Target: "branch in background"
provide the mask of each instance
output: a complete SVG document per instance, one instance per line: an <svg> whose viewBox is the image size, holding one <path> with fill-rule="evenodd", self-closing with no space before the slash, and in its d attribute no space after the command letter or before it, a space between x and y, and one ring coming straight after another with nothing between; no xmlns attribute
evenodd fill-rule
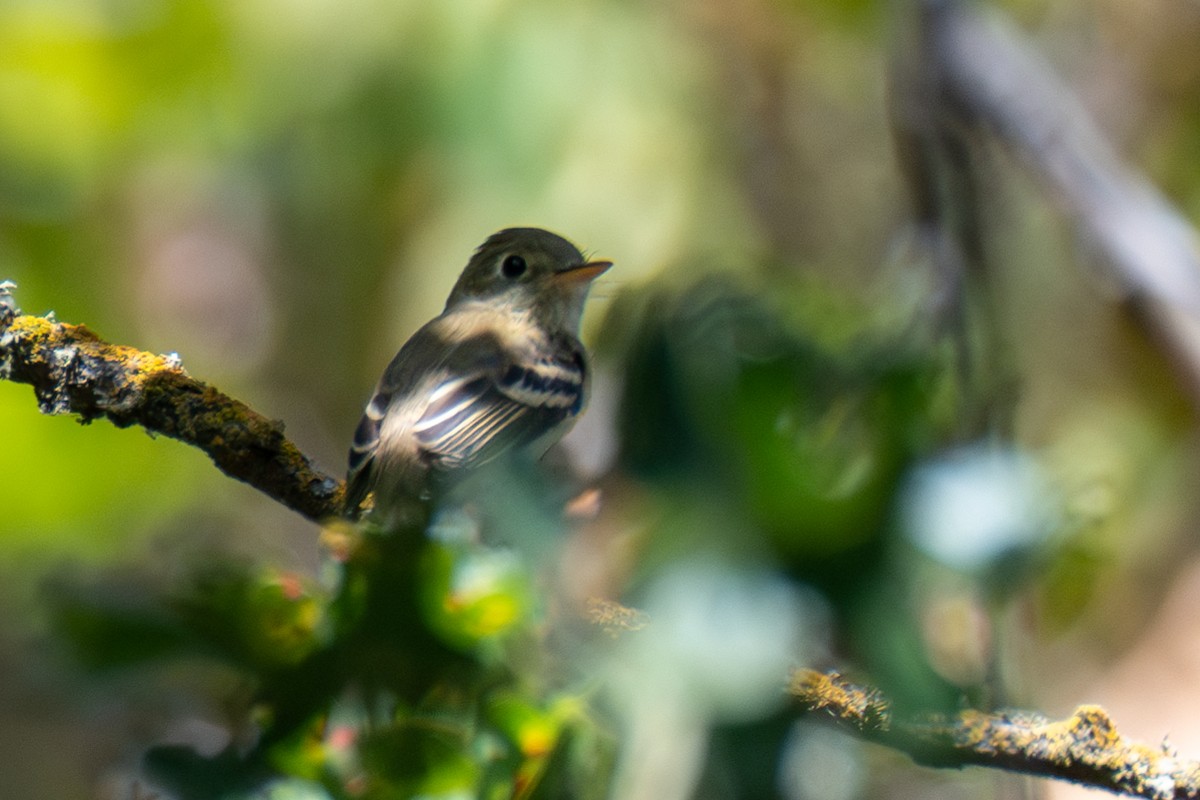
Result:
<svg viewBox="0 0 1200 800"><path fill-rule="evenodd" d="M932 282L920 314L914 320L919 329L947 338L954 348L956 376L961 390L959 437L968 440L991 435L1012 436L1019 376L999 315L990 277L994 264L985 245L989 213L986 188L989 178L979 154L986 139L977 126L964 125L948 107L940 61L931 54L920 3L895 3L892 17L894 32L888 68L888 114L897 165L912 202L914 242L930 264Z"/></svg>
<svg viewBox="0 0 1200 800"><path fill-rule="evenodd" d="M32 385L43 414L77 414L84 423L104 416L119 427L138 425L152 432L168 436L204 450L223 473L244 482L315 522L338 514L344 489L340 481L322 472L283 434L283 423L266 418L231 397L187 374L176 355L156 355L127 346L108 344L84 326L61 323L50 317L21 315L11 296L12 283L0 284L0 378Z"/></svg>
<svg viewBox="0 0 1200 800"><path fill-rule="evenodd" d="M894 720L889 701L876 690L846 682L838 675L798 669L793 675L788 690L802 711L820 716L857 737L908 754L917 763L934 767L982 766L1039 776L1072 781L1086 786L1153 800L1200 797L1200 762L1180 758L1165 745L1155 748L1123 740L1107 713L1098 706L1080 706L1069 719L1054 722L1034 713L963 711L953 717L923 721Z"/></svg>
<svg viewBox="0 0 1200 800"><path fill-rule="evenodd" d="M986 13L961 0L927 0L904 8L917 16L917 36L907 44L922 76L920 99L931 104L940 130L955 128L985 134L1018 159L1057 202L1083 240L1107 268L1127 304L1175 358L1194 396L1200 396L1200 253L1194 228L1144 177L1123 164L1087 112L1019 31L998 12Z"/></svg>

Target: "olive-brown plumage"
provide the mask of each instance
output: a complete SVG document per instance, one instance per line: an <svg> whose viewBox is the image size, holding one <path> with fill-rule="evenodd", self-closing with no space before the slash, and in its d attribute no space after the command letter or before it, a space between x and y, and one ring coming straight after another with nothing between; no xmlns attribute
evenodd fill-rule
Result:
<svg viewBox="0 0 1200 800"><path fill-rule="evenodd" d="M508 453L540 454L562 436L585 407L589 380L586 354L577 336L590 281L610 267L610 261L587 261L575 246L555 234L536 228L511 228L492 235L475 251L451 292L444 311L420 329L404 344L383 374L357 428L350 452L346 512L355 517L368 494L374 491L376 508L385 508L427 492L436 477L452 478Z"/></svg>

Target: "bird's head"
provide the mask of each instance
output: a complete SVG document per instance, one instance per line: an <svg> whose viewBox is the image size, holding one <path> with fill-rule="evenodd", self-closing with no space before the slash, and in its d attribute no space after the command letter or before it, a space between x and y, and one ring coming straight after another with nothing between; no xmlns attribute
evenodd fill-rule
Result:
<svg viewBox="0 0 1200 800"><path fill-rule="evenodd" d="M576 247L558 235L536 228L509 228L492 235L475 251L447 300L448 310L463 302L493 302L507 305L515 310L532 312L544 328L577 332L591 281L612 266L610 261L588 261Z"/></svg>

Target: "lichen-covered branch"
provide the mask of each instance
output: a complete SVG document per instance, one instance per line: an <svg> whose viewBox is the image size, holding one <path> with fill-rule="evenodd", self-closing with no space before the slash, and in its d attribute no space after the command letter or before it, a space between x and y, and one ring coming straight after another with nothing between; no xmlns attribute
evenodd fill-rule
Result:
<svg viewBox="0 0 1200 800"><path fill-rule="evenodd" d="M860 738L906 753L920 764L937 767L984 766L1033 775L1062 779L1118 793L1157 800L1200 797L1200 762L1180 758L1166 746L1152 747L1124 740L1106 712L1098 706L1081 706L1066 720L1052 720L1030 712L997 712L963 711L951 717L925 720L896 720L888 700L879 691L847 682L838 675L803 669L794 672L788 689L802 711L825 718Z"/></svg>
<svg viewBox="0 0 1200 800"><path fill-rule="evenodd" d="M0 284L0 378L32 386L43 414L77 414L84 423L104 416L119 427L138 425L151 432L171 437L204 450L224 473L250 485L311 520L320 520L337 514L344 489L341 482L315 468L312 462L283 434L283 423L265 418L241 402L190 376L175 355L157 355L129 347L105 342L85 326L62 323L48 317L21 315L11 295L12 284Z"/></svg>

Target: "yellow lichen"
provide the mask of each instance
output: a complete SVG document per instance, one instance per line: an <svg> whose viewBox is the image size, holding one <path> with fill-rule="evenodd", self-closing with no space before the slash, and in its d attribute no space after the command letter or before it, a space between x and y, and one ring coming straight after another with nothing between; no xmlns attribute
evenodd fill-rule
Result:
<svg viewBox="0 0 1200 800"><path fill-rule="evenodd" d="M25 338L43 338L50 333L57 324L44 317L29 315L22 315L14 318L8 329L16 335Z"/></svg>
<svg viewBox="0 0 1200 800"><path fill-rule="evenodd" d="M595 597L587 599L586 614L589 620L600 627L610 636L614 638L624 632L643 630L649 623L648 615L644 612L604 598Z"/></svg>
<svg viewBox="0 0 1200 800"><path fill-rule="evenodd" d="M1074 737L1081 742L1085 741L1098 747L1110 748L1118 742L1120 738L1115 725L1105 710L1098 706L1085 705L1078 707L1070 719L1065 722Z"/></svg>
<svg viewBox="0 0 1200 800"><path fill-rule="evenodd" d="M812 711L824 711L861 729L887 729L890 717L890 706L878 691L846 682L836 673L823 673L809 669L796 669L792 674L789 684L789 692Z"/></svg>

